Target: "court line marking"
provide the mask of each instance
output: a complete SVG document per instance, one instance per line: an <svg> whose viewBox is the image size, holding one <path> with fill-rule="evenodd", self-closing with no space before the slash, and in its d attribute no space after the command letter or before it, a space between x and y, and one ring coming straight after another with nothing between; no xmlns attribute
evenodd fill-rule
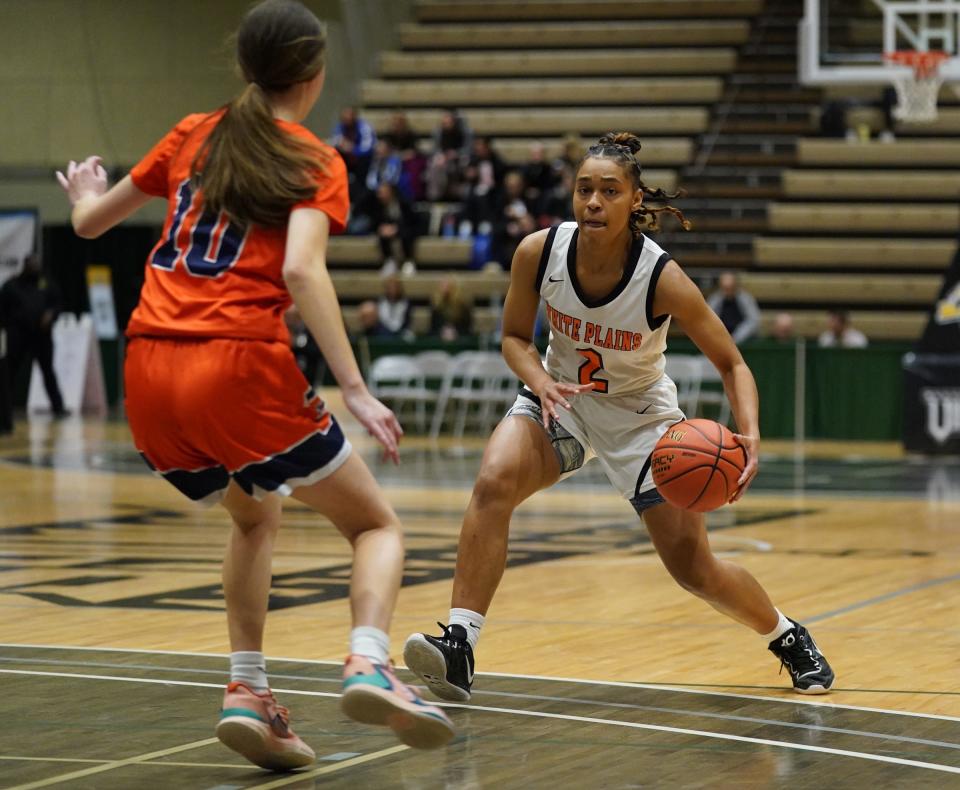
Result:
<svg viewBox="0 0 960 790"><path fill-rule="evenodd" d="M270 790L322 775L328 774L370 761L412 749L404 743L381 750L353 758L331 765L298 773L269 782L250 786L250 790Z"/></svg>
<svg viewBox="0 0 960 790"><path fill-rule="evenodd" d="M857 737L888 740L960 750L960 743L919 738L909 736L813 724L807 724L755 717L715 713L632 703L620 703L570 697L484 690L474 691L477 696L569 703L575 705L590 705L595 707L674 714L681 717L697 717L775 726L787 729L826 732ZM40 659L38 663L74 666L168 672L190 674L223 674L222 670L209 670L145 664L122 664L99 662L72 662ZM273 679L306 681L313 683L341 683L340 678L320 678L308 676L272 673ZM12 658L0 657L0 661L24 661ZM221 687L211 683L211 687ZM441 706L446 704L438 701Z"/></svg>
<svg viewBox="0 0 960 790"><path fill-rule="evenodd" d="M7 790L32 790L96 774L139 763L156 758L197 748L219 742L217 738L213 737L194 742L117 761L112 761L107 764L80 770L65 774L11 787Z"/></svg>
<svg viewBox="0 0 960 790"><path fill-rule="evenodd" d="M805 619L805 622L811 623L820 621L900 597L915 592L927 589L944 584L960 581L960 573L948 576L932 579L899 589L843 607Z"/></svg>
<svg viewBox="0 0 960 790"><path fill-rule="evenodd" d="M620 681L609 681L567 677L493 672L477 672L477 676L485 676L515 679L545 680L623 688L638 688L652 690L664 690L688 694L697 694L793 705L803 705L822 708L851 710L939 720L960 722L960 717L845 704L805 699L787 699L729 692L710 691L667 684L649 684ZM79 647L64 645L46 645L11 643L0 643L0 648L6 647L36 649L50 649L186 656L218 658L224 660L228 658L227 654L199 652L100 647ZM342 666L342 662L338 661L267 656L267 660L330 666ZM935 692L916 692L926 694Z"/></svg>
<svg viewBox="0 0 960 790"><path fill-rule="evenodd" d="M0 760L13 761L54 762L95 764L99 765L112 763L112 760L102 759L45 757L14 755L0 755ZM165 761L161 763L142 763L146 765L154 765L165 766L169 765L185 767L223 768L249 771L249 765L245 764L207 763L193 762Z"/></svg>
<svg viewBox="0 0 960 790"><path fill-rule="evenodd" d="M768 739L661 725L656 725L573 715L475 705L467 705L446 703L443 707L464 709L469 712L478 710L522 716L547 718L669 733L705 738L740 742L849 757L865 760L960 774L960 767L956 767L870 753ZM37 783L13 787L7 790L31 790L77 777L99 772L199 746L218 742L218 738L211 738L149 755L132 758L109 765L88 769ZM0 673L38 676L69 677L86 679L187 686L220 687L219 685L185 681L162 680L20 670L0 669ZM339 694L291 689L273 689L279 693L304 696L339 697ZM281 786L270 783L262 788ZM302 774L296 777L297 782L303 778Z"/></svg>

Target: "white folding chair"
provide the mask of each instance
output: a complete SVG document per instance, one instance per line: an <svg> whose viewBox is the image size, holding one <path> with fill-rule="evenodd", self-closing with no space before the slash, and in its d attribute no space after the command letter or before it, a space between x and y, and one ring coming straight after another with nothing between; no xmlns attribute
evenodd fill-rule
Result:
<svg viewBox="0 0 960 790"><path fill-rule="evenodd" d="M417 426L422 432L425 428L426 418L426 403L436 396L427 388L423 371L414 357L406 355L386 355L378 358L371 364L368 374L368 384L371 394L381 400L391 401L398 416L408 402L414 402Z"/></svg>
<svg viewBox="0 0 960 790"><path fill-rule="evenodd" d="M712 386L701 388L700 397L700 404L705 405L716 406L718 411L717 416L717 421L724 425L728 425L731 417L731 411L729 401L723 388L722 380L719 373L707 357L701 355L696 358L701 366L701 382Z"/></svg>
<svg viewBox="0 0 960 790"><path fill-rule="evenodd" d="M698 357L679 355L666 355L665 373L675 382L677 389L679 406L689 418L695 418L701 395L702 368Z"/></svg>
<svg viewBox="0 0 960 790"><path fill-rule="evenodd" d="M496 407L504 407L515 398L517 379L498 352L464 352L453 357L441 389L431 428L431 437L438 437L449 405L453 401L457 407L453 427L453 436L462 437L471 408L475 408L479 428L489 427Z"/></svg>

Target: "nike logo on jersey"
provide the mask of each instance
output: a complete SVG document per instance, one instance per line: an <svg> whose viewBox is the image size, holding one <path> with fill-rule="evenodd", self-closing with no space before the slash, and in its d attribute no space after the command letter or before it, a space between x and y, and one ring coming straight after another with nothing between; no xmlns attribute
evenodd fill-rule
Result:
<svg viewBox="0 0 960 790"><path fill-rule="evenodd" d="M645 413L653 404L649 404L641 410L636 410L635 414L641 415Z"/></svg>
<svg viewBox="0 0 960 790"><path fill-rule="evenodd" d="M552 283L563 282L565 278L558 278L548 277L548 281Z"/></svg>

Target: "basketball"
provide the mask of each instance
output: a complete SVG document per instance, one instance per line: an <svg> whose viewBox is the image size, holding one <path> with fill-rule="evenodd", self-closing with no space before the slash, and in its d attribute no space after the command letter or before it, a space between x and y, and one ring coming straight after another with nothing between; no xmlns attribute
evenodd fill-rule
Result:
<svg viewBox="0 0 960 790"><path fill-rule="evenodd" d="M747 462L746 450L736 439L731 431L719 423L705 419L689 419L671 426L656 444L651 457L653 480L661 495L675 507L696 512L705 512L717 509L726 503L737 489L737 482Z"/></svg>

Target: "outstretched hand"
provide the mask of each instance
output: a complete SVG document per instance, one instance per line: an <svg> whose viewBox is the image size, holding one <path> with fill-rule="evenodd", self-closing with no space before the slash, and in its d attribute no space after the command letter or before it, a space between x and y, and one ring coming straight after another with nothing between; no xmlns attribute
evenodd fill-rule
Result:
<svg viewBox="0 0 960 790"><path fill-rule="evenodd" d="M399 464L399 451L398 447L403 431L394 413L386 406L367 391L357 393L344 393L345 404L350 412L363 426L384 448L383 458L392 460L395 464Z"/></svg>
<svg viewBox="0 0 960 790"><path fill-rule="evenodd" d="M738 434L734 434L734 438L743 446L746 452L746 464L738 482L738 487L727 502L731 503L735 502L742 497L758 472L759 437Z"/></svg>
<svg viewBox="0 0 960 790"><path fill-rule="evenodd" d="M67 167L66 175L60 171L56 171L57 180L66 192L72 206L82 198L89 195L99 196L107 191L107 174L102 165L102 159L98 156L91 156L78 164L71 159Z"/></svg>
<svg viewBox="0 0 960 790"><path fill-rule="evenodd" d="M572 407L567 398L595 389L593 384L577 385L551 380L536 392L541 401L542 419L544 427L549 430L550 419L559 420L559 414L558 407L562 407L568 410Z"/></svg>

